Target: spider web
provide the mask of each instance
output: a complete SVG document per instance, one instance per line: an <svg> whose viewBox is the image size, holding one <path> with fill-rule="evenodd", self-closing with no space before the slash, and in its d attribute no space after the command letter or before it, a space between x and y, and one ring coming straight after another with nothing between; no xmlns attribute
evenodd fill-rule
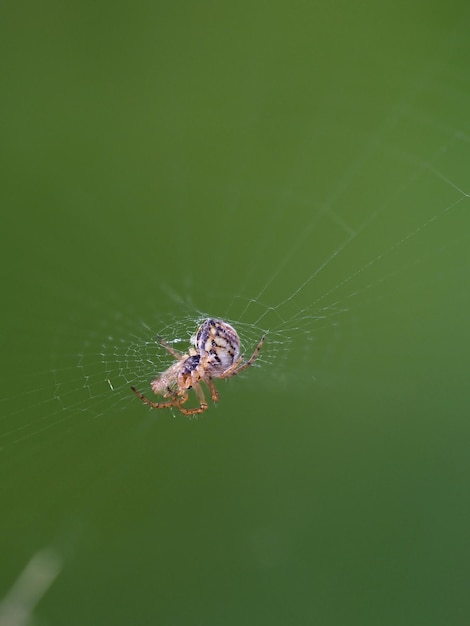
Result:
<svg viewBox="0 0 470 626"><path fill-rule="evenodd" d="M469 558L464 559L468 522L466 499L468 467L468 309L470 177L470 102L468 14L454 31L426 15L424 31L421 7L406 6L420 16L403 25L392 7L395 27L371 32L371 37L392 32L394 41L379 45L376 61L371 42L350 50L345 23L343 59L325 37L327 70L309 92L310 65L293 54L283 71L285 46L266 28L266 51L240 66L238 38L235 58L244 73L230 79L236 140L226 134L233 110L220 101L222 123L197 127L198 96L181 110L177 95L157 107L166 124L154 123L153 101L134 128L142 106L126 100L113 109L118 81L107 73L115 67L125 75L126 66L99 56L99 50L130 53L133 44L122 45L133 24L112 30L106 6L92 22L94 40L76 29L77 15L57 5L71 21L51 20L44 8L17 15L22 27L33 23L32 55L8 84L27 85L29 65L34 91L5 116L5 189L16 187L4 217L3 392L0 404L0 453L4 566L0 572L0 614L12 623L26 623L38 611L47 623L89 622L244 623L258 616L266 623L387 623L465 623ZM174 410L152 410L132 394L131 384L151 398L150 381L173 361L156 336L185 351L200 322L208 316L225 319L237 329L247 358L264 332L268 335L255 365L233 379L215 382L221 401L199 416L189 419ZM75 154L66 129L81 126L87 91L68 86L68 76L88 53L94 66L104 65L103 82L91 75L90 92L104 99L90 102L89 118L103 108L81 157ZM192 54L194 23L205 24L204 6L183 21L177 9L159 52L174 38ZM54 123L40 116L42 80ZM261 31L266 25L265 7L249 6ZM81 115L62 111L62 89L70 99ZM252 67L266 69L266 80L244 75ZM145 41L145 19L135 20L139 40ZM44 44L53 62L40 72ZM76 31L80 42L75 56L67 47ZM109 134L98 135L114 114L117 121ZM210 146L202 158L190 153L206 143ZM220 67L196 51L209 70ZM119 41L102 45L106 30ZM88 10L79 7L84 24L91 23ZM383 10L365 22L375 28ZM342 9L369 13L370 6ZM132 147L140 156L132 171ZM310 51L310 24L303 35ZM105 151L93 161L101 140ZM153 19L146 35L154 41Z"/></svg>
<svg viewBox="0 0 470 626"><path fill-rule="evenodd" d="M144 410L130 390L131 384L148 395L149 381L171 363L171 356L157 343L158 334L184 352L200 322L211 315L227 320L238 330L245 356L249 356L264 332L268 335L256 366L222 388L222 402L236 402L236 394L301 394L316 387L367 386L363 371L355 375L355 365L375 355L373 343L399 319L404 326L419 319L436 302L430 302L429 293L445 293L446 307L451 294L461 299L460 281L468 271L468 238L470 135L464 112L468 110L468 76L459 61L465 45L465 37L454 33L450 42L388 109L379 113L377 127L365 128L362 137L352 136L347 122L318 121L298 150L298 159L277 189L267 191L271 205L257 216L257 228L245 229L247 254L242 255L236 242L220 245L213 255L220 259L238 261L236 276L228 286L224 278L224 262L211 265L211 287L188 272L184 277L158 281L158 307L143 298L124 301L121 295L105 288L88 302L74 298L75 307L56 328L42 320L50 336L49 365L34 371L26 393L16 374L8 383L9 393L4 400L0 445L5 449L29 440L54 441L80 429L87 429L95 418L111 419L118 413L135 415ZM300 183L309 173L302 164L312 152L312 138L317 130L319 151L339 142L349 158L339 167L331 167L336 179L315 196L305 194ZM372 105L355 95L352 104L372 111ZM93 316L93 323L86 331L80 319ZM154 284L149 270L138 282ZM440 317L435 328L444 329L448 323ZM337 82L347 90L346 77L341 74ZM229 207L225 219L235 215L235 207ZM237 203L246 200L240 191Z"/></svg>

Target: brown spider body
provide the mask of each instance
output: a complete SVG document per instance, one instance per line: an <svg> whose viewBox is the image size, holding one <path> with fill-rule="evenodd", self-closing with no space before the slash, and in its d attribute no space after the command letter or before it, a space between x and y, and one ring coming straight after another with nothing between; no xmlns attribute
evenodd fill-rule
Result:
<svg viewBox="0 0 470 626"><path fill-rule="evenodd" d="M255 361L266 337L262 336L251 357L245 363L240 355L240 339L235 329L229 324L222 320L210 318L205 320L199 327L192 339L192 344L187 353L182 353L176 350L162 338L157 337L163 346L177 361L151 383L152 391L167 400L163 402L153 402L148 399L134 387L130 387L136 395L144 402L154 408L167 408L174 407L184 414L189 415L204 412L208 407L200 382L204 382L211 393L211 397L214 402L218 402L219 396L213 381L214 378L228 378L234 376L248 367ZM188 409L182 406L188 399L188 391L193 388L199 403L198 407Z"/></svg>

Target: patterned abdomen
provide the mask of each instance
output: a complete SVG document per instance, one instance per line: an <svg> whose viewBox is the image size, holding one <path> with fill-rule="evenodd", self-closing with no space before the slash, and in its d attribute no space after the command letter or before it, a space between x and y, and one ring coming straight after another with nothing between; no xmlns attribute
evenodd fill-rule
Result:
<svg viewBox="0 0 470 626"><path fill-rule="evenodd" d="M201 354L207 354L211 367L211 375L215 377L225 371L230 367L239 359L240 353L240 339L235 329L229 324L219 319L215 319L211 318L204 321L197 331L194 342L196 350Z"/></svg>

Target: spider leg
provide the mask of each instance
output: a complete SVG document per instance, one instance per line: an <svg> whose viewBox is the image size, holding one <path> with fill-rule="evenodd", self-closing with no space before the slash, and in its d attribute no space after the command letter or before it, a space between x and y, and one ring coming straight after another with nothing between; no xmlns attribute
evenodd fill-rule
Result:
<svg viewBox="0 0 470 626"><path fill-rule="evenodd" d="M201 386L197 383L192 386L200 403L198 407L187 409L182 406L188 399L188 394L187 392L180 398L175 402L175 406L177 407L179 411L185 415L192 415L201 413L207 410L208 406Z"/></svg>
<svg viewBox="0 0 470 626"><path fill-rule="evenodd" d="M193 386L194 391L199 402L200 407L198 408L203 408L203 406L205 411L208 407L202 386L198 383L194 383Z"/></svg>
<svg viewBox="0 0 470 626"><path fill-rule="evenodd" d="M164 402L154 402L145 397L142 393L138 391L135 387L131 386L131 390L145 403L149 405L150 407L160 409L165 408L169 408L173 406L178 406L179 409L179 404L174 397L172 400Z"/></svg>
<svg viewBox="0 0 470 626"><path fill-rule="evenodd" d="M194 389L200 403L199 407L187 409L182 406L188 399L188 394L186 393L181 397L174 396L171 400L164 402L154 402L145 397L143 393L139 392L135 387L131 386L132 391L146 404L153 408L159 409L175 407L184 415L192 415L204 412L208 407L207 403L206 403L203 391L200 385L195 385Z"/></svg>
<svg viewBox="0 0 470 626"><path fill-rule="evenodd" d="M262 347L266 337L266 335L263 335L260 340L255 349L253 353L249 359L243 363L241 363L242 357L239 359L229 368L221 375L217 378L225 378L234 376L243 371L253 364L257 357Z"/></svg>
<svg viewBox="0 0 470 626"><path fill-rule="evenodd" d="M176 359L179 360L183 357L183 353L175 349L162 337L158 335L157 334L157 339L160 344Z"/></svg>
<svg viewBox="0 0 470 626"><path fill-rule="evenodd" d="M215 386L213 379L210 377L204 379L211 393L211 397L214 403L217 403L219 400L219 394Z"/></svg>
<svg viewBox="0 0 470 626"><path fill-rule="evenodd" d="M178 405L177 407L180 412L185 415L190 415L199 414L205 411L208 407L207 405L193 408L191 409L185 409L185 408Z"/></svg>

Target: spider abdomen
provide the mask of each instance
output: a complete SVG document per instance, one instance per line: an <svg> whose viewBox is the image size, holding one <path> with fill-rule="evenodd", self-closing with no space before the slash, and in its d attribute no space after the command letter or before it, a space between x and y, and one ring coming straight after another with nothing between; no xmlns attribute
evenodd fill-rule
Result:
<svg viewBox="0 0 470 626"><path fill-rule="evenodd" d="M195 339L195 347L198 353L206 354L210 369L211 375L215 377L224 372L236 362L240 355L240 340L237 332L231 325L222 320L210 318L204 321L197 331Z"/></svg>

